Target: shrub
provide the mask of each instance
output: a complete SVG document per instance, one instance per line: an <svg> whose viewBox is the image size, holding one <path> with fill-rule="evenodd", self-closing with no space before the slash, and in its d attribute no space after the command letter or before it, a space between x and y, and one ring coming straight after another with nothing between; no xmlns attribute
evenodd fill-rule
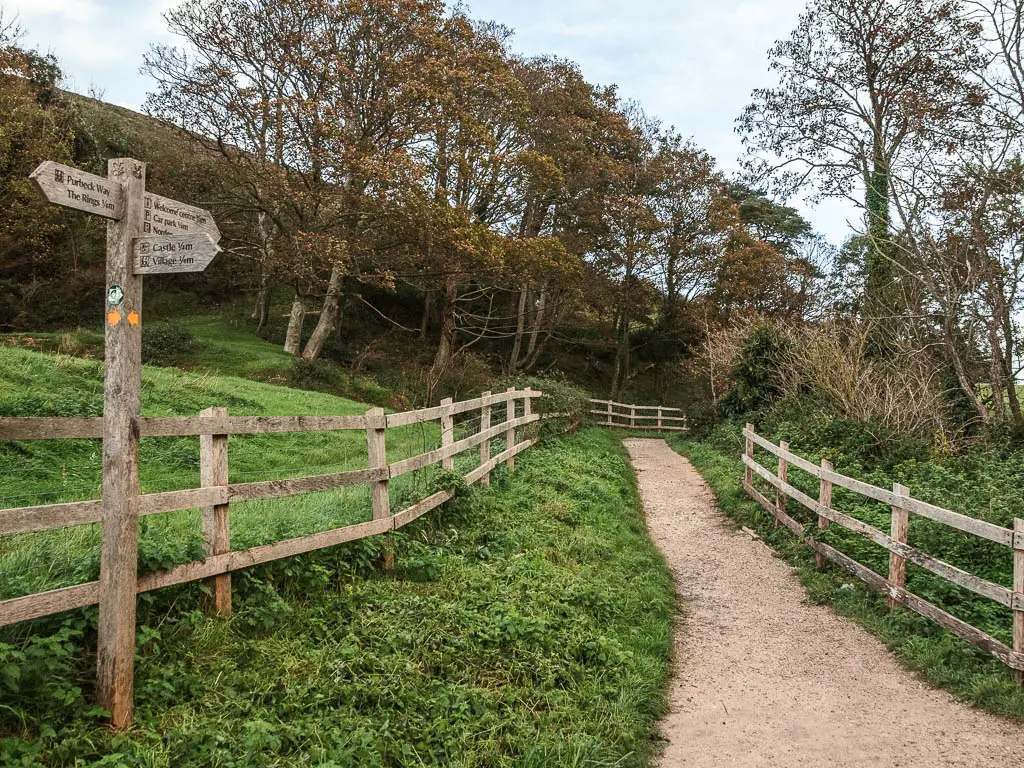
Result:
<svg viewBox="0 0 1024 768"><path fill-rule="evenodd" d="M339 368L328 361L320 359L310 359L299 357L293 361L290 377L290 385L296 388L311 390L333 389L342 385L342 375Z"/></svg>
<svg viewBox="0 0 1024 768"><path fill-rule="evenodd" d="M191 332L179 324L167 322L143 325L142 338L142 358L144 363L153 365L170 366L180 365L192 361L195 348L196 340Z"/></svg>
<svg viewBox="0 0 1024 768"><path fill-rule="evenodd" d="M870 328L864 325L849 323L831 323L804 327L791 332L789 353L783 361L783 390L792 395L811 393L833 413L848 421L881 425L888 430L931 437L948 431L948 415L940 379L941 367L925 354L894 350L886 361L869 355Z"/></svg>
<svg viewBox="0 0 1024 768"><path fill-rule="evenodd" d="M494 382L492 386L495 392L511 386L521 389L529 388L543 392L542 397L533 401L534 412L542 414L558 414L557 418L546 419L542 423L542 431L558 433L565 432L587 419L591 408L591 394L571 384L561 375L543 377L531 376L504 377Z"/></svg>
<svg viewBox="0 0 1024 768"><path fill-rule="evenodd" d="M784 393L783 368L792 347L791 343L776 325L765 321L753 325L731 370L731 390L719 401L723 413L736 415L761 411L771 406Z"/></svg>

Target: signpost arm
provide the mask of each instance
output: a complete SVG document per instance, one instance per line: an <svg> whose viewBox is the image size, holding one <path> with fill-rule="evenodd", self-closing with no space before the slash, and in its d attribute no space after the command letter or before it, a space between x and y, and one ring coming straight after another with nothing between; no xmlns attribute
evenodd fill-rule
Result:
<svg viewBox="0 0 1024 768"><path fill-rule="evenodd" d="M108 161L108 181L124 187L124 217L108 222L106 275L107 297L105 324L105 377L104 384L102 534L99 593L97 668L97 692L99 705L109 712L114 728L125 728L132 723L135 638L139 491L138 463L140 418L142 278L133 274L132 241L142 233L145 163L129 158L117 158Z"/></svg>

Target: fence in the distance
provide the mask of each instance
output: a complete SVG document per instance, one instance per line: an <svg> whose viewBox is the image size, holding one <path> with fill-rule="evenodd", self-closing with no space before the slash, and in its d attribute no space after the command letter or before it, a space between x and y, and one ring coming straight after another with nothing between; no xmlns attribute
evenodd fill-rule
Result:
<svg viewBox="0 0 1024 768"><path fill-rule="evenodd" d="M888 595L890 608L900 604L935 622L940 626L995 657L1012 669L1018 682L1024 682L1024 519L1015 518L1013 530L911 498L907 488L897 483L889 491L837 473L826 459L817 465L790 452L785 442L775 445L755 432L753 425L748 424L744 430L745 450L742 460L745 465L744 487L747 493L789 530L815 550L818 566L829 560ZM932 556L908 544L910 513L1013 549L1013 588L983 579ZM994 601L1013 610L1013 648L905 589L907 561L951 583ZM806 532L804 526L787 513L787 499L797 501L817 516L817 526L821 531L835 524L855 533L889 551L889 565L887 578ZM891 506L891 530L889 534L834 509L832 501L833 485ZM791 465L819 479L819 495L817 501L788 483L788 472ZM755 444L778 458L777 471L771 472L754 459ZM753 486L755 475L777 489L774 504Z"/></svg>
<svg viewBox="0 0 1024 768"><path fill-rule="evenodd" d="M682 409L662 406L648 406L632 404L625 404L607 400L591 399L591 404L602 406L590 410L590 414L604 418L596 423L603 426L662 431L685 431L686 427Z"/></svg>

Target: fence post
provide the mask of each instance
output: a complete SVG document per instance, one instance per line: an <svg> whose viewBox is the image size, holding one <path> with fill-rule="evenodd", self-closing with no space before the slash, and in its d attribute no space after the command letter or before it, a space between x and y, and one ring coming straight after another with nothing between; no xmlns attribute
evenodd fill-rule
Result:
<svg viewBox="0 0 1024 768"><path fill-rule="evenodd" d="M481 433L485 432L490 429L491 411L491 405L486 403L481 407L480 428ZM490 460L490 439L485 439L480 445L480 465L486 465ZM480 482L482 486L489 486L490 482L490 471L488 470L481 478ZM487 391L482 394L483 399L490 397L492 391Z"/></svg>
<svg viewBox="0 0 1024 768"><path fill-rule="evenodd" d="M662 406L659 405L657 411L657 427L660 432L663 426L662 417Z"/></svg>
<svg viewBox="0 0 1024 768"><path fill-rule="evenodd" d="M752 460L754 455L754 443L751 437L746 437L745 442L745 456ZM748 486L752 486L753 482L753 469L749 466L745 464L745 473L744 478L745 482ZM745 431L752 433L754 432L754 425L748 422L745 427Z"/></svg>
<svg viewBox="0 0 1024 768"><path fill-rule="evenodd" d="M366 433L369 469L387 468L386 445L386 419L383 408L371 408L365 414L367 422ZM371 504L373 521L391 517L388 485L390 481L386 478L371 483ZM385 543L384 560L384 570L394 569L394 552L389 538Z"/></svg>
<svg viewBox="0 0 1024 768"><path fill-rule="evenodd" d="M607 407L607 424L611 427L613 423L612 402L608 400Z"/></svg>
<svg viewBox="0 0 1024 768"><path fill-rule="evenodd" d="M819 483L819 504L823 507L831 509L832 505L832 501L833 487L832 482L827 480L822 477ZM817 526L819 530L823 531L828 529L831 521L819 514L817 520ZM823 569L826 563L826 559L824 555L819 552L815 555L816 565L819 569ZM833 469L831 462L823 458L820 465L822 472L831 472Z"/></svg>
<svg viewBox="0 0 1024 768"><path fill-rule="evenodd" d="M450 445L454 442L454 426L452 408L453 401L450 397L442 400L440 404L445 408L440 419L441 429L442 447L446 447ZM442 459L442 468L447 471L454 471L454 456L449 456Z"/></svg>
<svg viewBox="0 0 1024 768"><path fill-rule="evenodd" d="M1013 527L1014 533L1014 571L1013 589L1017 605L1014 611L1013 647L1017 653L1024 654L1024 603L1024 561L1024 519L1015 518ZM1024 684L1024 670L1015 670L1014 677L1017 682Z"/></svg>
<svg viewBox="0 0 1024 768"><path fill-rule="evenodd" d="M780 456L778 460L777 475L782 482L788 482L788 461ZM787 506L787 497L782 491L777 489L776 494L776 506L779 511L785 514ZM788 451L789 445L787 441L780 441L779 446L782 451ZM778 516L775 518L775 527L780 527L782 524Z"/></svg>
<svg viewBox="0 0 1024 768"><path fill-rule="evenodd" d="M635 427L635 413L636 411L635 404L630 405L630 427L633 428Z"/></svg>
<svg viewBox="0 0 1024 768"><path fill-rule="evenodd" d="M507 402L506 411L506 419L509 423L514 420L516 411L515 400L514 396L510 396ZM512 428L507 428L505 434L506 450L512 449L515 444L515 430L513 426ZM515 464L514 457L509 457L506 461L506 467L510 470L514 470ZM510 386L507 391L509 393L515 393L515 388Z"/></svg>
<svg viewBox="0 0 1024 768"><path fill-rule="evenodd" d="M199 438L201 487L222 487L228 485L228 436L224 434L201 434ZM230 551L229 504L225 503L206 507L202 511L202 528L204 544L204 552L207 556L224 554ZM211 598L207 612L226 615L232 611L231 573L223 573L208 579L206 583L211 592ZM202 411L199 416L213 418L228 418L228 409L224 407L212 407Z"/></svg>
<svg viewBox="0 0 1024 768"><path fill-rule="evenodd" d="M909 511L895 504L892 508L891 536L896 542L907 543L909 530ZM905 588L906 576L906 562L904 557L890 551L889 560L889 583L891 587ZM893 483L893 492L898 496L905 497L909 495L909 489L901 484ZM891 593L887 601L890 612L898 605L899 602Z"/></svg>

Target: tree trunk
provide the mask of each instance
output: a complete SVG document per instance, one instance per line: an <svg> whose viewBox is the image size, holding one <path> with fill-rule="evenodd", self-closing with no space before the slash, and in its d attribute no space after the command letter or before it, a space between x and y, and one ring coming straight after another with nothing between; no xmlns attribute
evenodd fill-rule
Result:
<svg viewBox="0 0 1024 768"><path fill-rule="evenodd" d="M955 334L951 326L952 318L947 317L944 329L944 343L956 376L963 392L967 396L983 423L988 424L990 420L990 414L978 395L973 382L969 378L955 342Z"/></svg>
<svg viewBox="0 0 1024 768"><path fill-rule="evenodd" d="M521 368L525 372L529 372L535 367L541 354L553 335L555 330L564 320L568 303L558 303L559 296L557 292L548 303L548 314L551 318L547 325L547 329L543 337L536 344Z"/></svg>
<svg viewBox="0 0 1024 768"><path fill-rule="evenodd" d="M617 324L617 346L612 378L611 399L616 400L620 395L628 374L628 348L629 344L628 333L629 322L627 309L622 309Z"/></svg>
<svg viewBox="0 0 1024 768"><path fill-rule="evenodd" d="M990 371L992 403L995 414L999 422L1005 421L1006 415L1006 407L1004 390L1003 355L999 340L995 317L987 325L990 349L989 371Z"/></svg>
<svg viewBox="0 0 1024 768"><path fill-rule="evenodd" d="M1010 310L1010 302L1006 300L1005 284L1001 274L997 271L994 286L994 312L1001 326L1003 337L1003 357L1002 366L1009 408L1014 423L1017 427L1024 425L1024 414L1022 414L1020 401L1017 390L1014 366L1013 352L1015 345L1014 327Z"/></svg>
<svg viewBox="0 0 1024 768"><path fill-rule="evenodd" d="M525 327L525 320L527 305L529 288L527 283L523 283L521 287L518 303L517 324L513 347L510 357L509 370L511 374L515 374L519 370L521 350Z"/></svg>
<svg viewBox="0 0 1024 768"><path fill-rule="evenodd" d="M323 347L334 328L338 313L342 279L342 270L336 266L332 270L322 308L317 324L306 346L302 356L307 359L318 359Z"/></svg>
<svg viewBox="0 0 1024 768"><path fill-rule="evenodd" d="M455 313L458 295L458 284L456 278L450 277L446 279L441 314L441 332L438 348L431 368L428 374L428 402L432 402L434 393L450 367L455 351L457 326Z"/></svg>
<svg viewBox="0 0 1024 768"><path fill-rule="evenodd" d="M262 330L266 323L269 310L269 301L270 297L269 280L265 274L261 279L256 301L251 319L256 320L257 324L256 331L257 335Z"/></svg>
<svg viewBox="0 0 1024 768"><path fill-rule="evenodd" d="M433 299L433 290L427 290L424 301L424 307L421 320L420 335L420 340L425 341L428 333L432 311Z"/></svg>
<svg viewBox="0 0 1024 768"><path fill-rule="evenodd" d="M527 357L532 357L537 344L539 333L545 319L545 312L547 305L548 293L546 285L542 285L540 291L537 307L532 328L527 353Z"/></svg>
<svg viewBox="0 0 1024 768"><path fill-rule="evenodd" d="M264 212L259 212L257 219L257 227L261 240L259 268L260 276L258 293L256 302L251 319L257 321L257 334L262 330L266 322L269 309L271 267L274 254L270 229L272 225L268 223L268 215Z"/></svg>
<svg viewBox="0 0 1024 768"><path fill-rule="evenodd" d="M881 142L881 134L876 133L872 155L870 172L866 184L865 197L869 242L865 262L865 281L864 312L866 321L882 321L871 323L871 333L868 340L868 353L874 357L886 357L892 350L892 322L898 314L894 299L893 268L891 261L890 232L890 179L888 163Z"/></svg>
<svg viewBox="0 0 1024 768"><path fill-rule="evenodd" d="M302 331L303 324L306 311L305 298L297 289L293 302L286 334L284 349L285 353L298 356L300 351Z"/></svg>

